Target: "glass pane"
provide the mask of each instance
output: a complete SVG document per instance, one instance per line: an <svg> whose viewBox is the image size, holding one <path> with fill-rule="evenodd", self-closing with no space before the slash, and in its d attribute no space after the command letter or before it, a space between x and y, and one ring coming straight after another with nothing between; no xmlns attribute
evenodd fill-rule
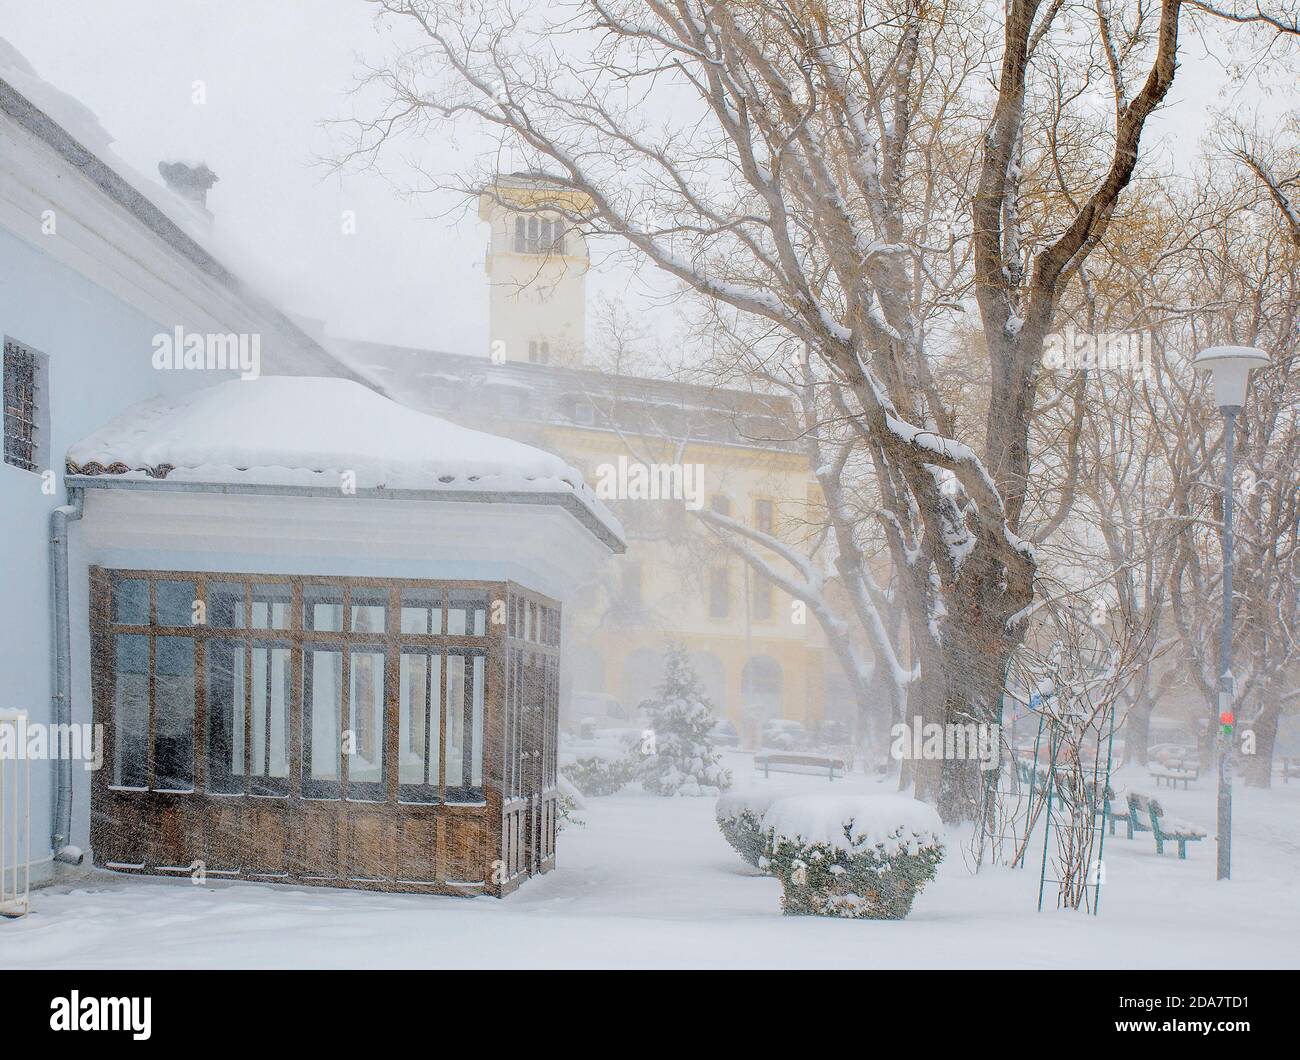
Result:
<svg viewBox="0 0 1300 1060"><path fill-rule="evenodd" d="M227 794L242 793L244 789L245 686L245 643L240 640L213 638L206 642L204 667L205 671L207 726L207 787L210 792Z"/></svg>
<svg viewBox="0 0 1300 1060"><path fill-rule="evenodd" d="M401 612L400 628L402 633L427 634L429 630L429 609L407 606L404 600Z"/></svg>
<svg viewBox="0 0 1300 1060"><path fill-rule="evenodd" d="M402 787L402 798L407 801L436 801L439 792L440 700L442 658L437 655L403 653L400 660L399 720L399 745L400 753L399 782Z"/></svg>
<svg viewBox="0 0 1300 1060"><path fill-rule="evenodd" d="M473 687L471 693L471 710L470 783L473 787L480 788L483 782L482 774L484 709L484 682L485 658L480 655L473 657Z"/></svg>
<svg viewBox="0 0 1300 1060"><path fill-rule="evenodd" d="M279 795L288 793L289 757L289 716L291 701L291 650L286 646L254 645L252 651L252 793L258 795Z"/></svg>
<svg viewBox="0 0 1300 1060"><path fill-rule="evenodd" d="M292 590L290 585L264 584L253 586L252 615L252 627L259 629L289 629L289 609L291 605Z"/></svg>
<svg viewBox="0 0 1300 1060"><path fill-rule="evenodd" d="M195 613L196 587L192 581L178 581L158 580L155 584L157 624L161 626L181 627L195 625Z"/></svg>
<svg viewBox="0 0 1300 1060"><path fill-rule="evenodd" d="M303 750L304 761L303 794L308 797L338 798L341 772L341 721L342 651L316 649L308 647L304 651Z"/></svg>
<svg viewBox="0 0 1300 1060"><path fill-rule="evenodd" d="M241 583L229 582L210 582L206 584L207 623L210 628L241 629L245 627L245 610L244 587Z"/></svg>
<svg viewBox="0 0 1300 1060"><path fill-rule="evenodd" d="M115 637L113 725L114 755L112 782L115 786L141 788L147 787L148 697L148 637L136 634L120 634Z"/></svg>
<svg viewBox="0 0 1300 1060"><path fill-rule="evenodd" d="M448 789L460 787L464 783L465 719L465 657L461 655L447 655L446 660L445 698L446 724L446 749L445 782Z"/></svg>
<svg viewBox="0 0 1300 1060"><path fill-rule="evenodd" d="M194 730L195 642L191 637L156 637L155 652L155 718L154 769L156 790L190 791L194 785Z"/></svg>
<svg viewBox="0 0 1300 1060"><path fill-rule="evenodd" d="M352 652L350 660L349 716L348 730L351 735L349 766L349 796L359 798L382 798L384 775L384 695L383 691L384 657L383 652Z"/></svg>
<svg viewBox="0 0 1300 1060"><path fill-rule="evenodd" d="M448 635L484 635L486 631L487 603L487 595L479 591L452 590L448 595L447 629Z"/></svg>
<svg viewBox="0 0 1300 1060"><path fill-rule="evenodd" d="M337 632L342 631L343 591L342 587L326 586L308 586L303 589L304 604L303 627L308 630Z"/></svg>
<svg viewBox="0 0 1300 1060"><path fill-rule="evenodd" d="M403 589L402 594L402 615L401 630L405 633L424 633L441 634L443 629L442 614L442 594L441 590L425 589Z"/></svg>
<svg viewBox="0 0 1300 1060"><path fill-rule="evenodd" d="M385 631L388 591L381 589L355 589L351 591L350 628L354 632L381 633Z"/></svg>
<svg viewBox="0 0 1300 1060"><path fill-rule="evenodd" d="M148 581L141 579L123 579L116 582L113 589L113 620L118 623L133 625L148 625L150 621Z"/></svg>

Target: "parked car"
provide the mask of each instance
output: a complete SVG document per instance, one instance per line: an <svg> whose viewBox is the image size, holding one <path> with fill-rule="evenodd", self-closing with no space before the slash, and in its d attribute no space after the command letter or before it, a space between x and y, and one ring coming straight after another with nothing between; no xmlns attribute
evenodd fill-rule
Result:
<svg viewBox="0 0 1300 1060"><path fill-rule="evenodd" d="M811 742L810 737L800 721L787 719L769 719L763 723L760 737L761 747L779 750L793 750L807 747Z"/></svg>
<svg viewBox="0 0 1300 1060"><path fill-rule="evenodd" d="M632 714L613 695L591 692L574 692L570 698L567 715L568 727L585 739L590 739L597 729L626 728L633 726Z"/></svg>
<svg viewBox="0 0 1300 1060"><path fill-rule="evenodd" d="M1148 750L1148 761L1166 766L1175 761L1189 761L1197 759L1197 751L1195 747L1184 744L1167 743L1149 745Z"/></svg>
<svg viewBox="0 0 1300 1060"><path fill-rule="evenodd" d="M723 747L738 747L740 743L740 735L735 725L729 720L724 718L718 721L714 726L711 732L711 738L714 746Z"/></svg>

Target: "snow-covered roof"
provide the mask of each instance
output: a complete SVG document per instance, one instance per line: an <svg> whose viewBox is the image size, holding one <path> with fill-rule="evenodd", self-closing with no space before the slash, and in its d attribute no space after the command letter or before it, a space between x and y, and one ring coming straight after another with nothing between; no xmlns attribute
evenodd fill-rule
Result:
<svg viewBox="0 0 1300 1060"><path fill-rule="evenodd" d="M539 501L550 499L570 507L611 549L623 550L622 526L596 497L579 472L557 456L516 441L462 427L403 406L349 379L268 376L249 380L231 380L180 396L157 399L132 408L67 451L69 475L102 476L121 483L196 484L320 490L362 494L438 493L449 499Z"/></svg>
<svg viewBox="0 0 1300 1060"><path fill-rule="evenodd" d="M181 198L153 177L139 172L112 149L114 140L87 106L43 79L19 51L0 36L0 116L10 120L47 145L113 203L207 277L216 281L280 334L285 341L275 344L276 356L286 370L336 373L374 383L367 374L329 351L285 314L265 292L276 283L265 263L238 240L213 229L210 216L196 204Z"/></svg>

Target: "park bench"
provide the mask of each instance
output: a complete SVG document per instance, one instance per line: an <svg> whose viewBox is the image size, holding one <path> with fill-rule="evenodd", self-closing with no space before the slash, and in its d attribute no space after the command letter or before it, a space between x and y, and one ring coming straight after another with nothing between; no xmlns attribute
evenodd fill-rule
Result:
<svg viewBox="0 0 1300 1060"><path fill-rule="evenodd" d="M1158 787L1162 782L1173 789L1180 782L1186 791L1189 782L1199 779L1199 763L1183 760L1171 760L1165 765L1154 764L1149 767L1151 775L1155 780Z"/></svg>
<svg viewBox="0 0 1300 1060"><path fill-rule="evenodd" d="M1093 802L1095 816L1101 819L1103 825L1109 822L1109 833L1114 836L1116 832L1116 817L1113 805L1116 799L1116 794L1108 783L1103 786L1103 794L1099 803L1096 799L1090 784L1088 798Z"/></svg>
<svg viewBox="0 0 1300 1060"><path fill-rule="evenodd" d="M1164 842L1177 842L1179 849L1179 859L1186 860L1186 843L1205 839L1205 831L1187 823L1168 818L1157 800L1131 791L1127 796L1129 812L1128 827L1128 837L1132 839L1135 832L1152 832L1158 854L1163 855Z"/></svg>
<svg viewBox="0 0 1300 1060"><path fill-rule="evenodd" d="M772 771L789 773L810 774L828 773L829 779L834 780L837 771L842 775L846 770L844 759L837 756L813 753L784 752L759 752L754 755L755 769L762 769L765 777L769 776Z"/></svg>

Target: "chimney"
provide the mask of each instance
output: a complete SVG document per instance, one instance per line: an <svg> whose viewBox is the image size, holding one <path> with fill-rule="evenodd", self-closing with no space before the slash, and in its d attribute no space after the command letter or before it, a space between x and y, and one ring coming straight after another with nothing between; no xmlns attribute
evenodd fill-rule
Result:
<svg viewBox="0 0 1300 1060"><path fill-rule="evenodd" d="M203 163L192 166L182 162L159 162L158 169L169 189L182 198L195 203L206 211L206 193L219 178Z"/></svg>

